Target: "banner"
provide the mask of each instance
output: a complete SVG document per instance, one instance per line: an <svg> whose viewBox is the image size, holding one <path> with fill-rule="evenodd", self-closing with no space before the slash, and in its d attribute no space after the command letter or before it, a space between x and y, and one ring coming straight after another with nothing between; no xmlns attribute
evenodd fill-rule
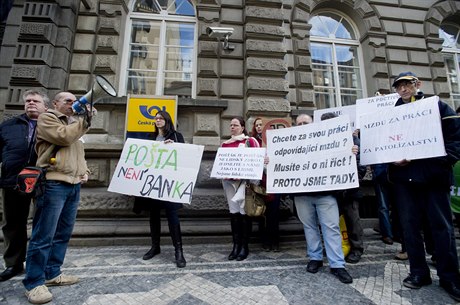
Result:
<svg viewBox="0 0 460 305"><path fill-rule="evenodd" d="M314 122L320 122L321 120L321 116L322 114L331 112L336 114L338 116L348 115L349 117L352 130L353 131L356 129L355 124L356 126L355 120L356 122L356 105L346 105L348 106L335 107L331 108L319 109L314 111L313 116Z"/></svg>
<svg viewBox="0 0 460 305"><path fill-rule="evenodd" d="M395 94L382 95L366 98L356 100L356 128L360 128L361 124L360 117L366 114L375 113L375 112L390 108L394 108L395 104L400 97L398 93L393 93Z"/></svg>
<svg viewBox="0 0 460 305"><path fill-rule="evenodd" d="M116 168L109 186L108 191L129 195L153 198L158 200L183 203L190 203L192 199L192 195L200 166L204 146L179 143L175 143L165 144L161 142L137 139L130 138L126 141L119 161Z"/></svg>
<svg viewBox="0 0 460 305"><path fill-rule="evenodd" d="M276 130L267 130L267 153L269 160L267 167L267 193L288 193L311 192L354 188L359 186L357 171L356 157L351 151L353 144L351 127L348 116L344 115L336 118L306 125Z"/></svg>
<svg viewBox="0 0 460 305"><path fill-rule="evenodd" d="M265 148L254 148L244 147L230 148L222 147L218 149L211 173L211 177L216 178L260 180L262 179L263 168L265 155Z"/></svg>
<svg viewBox="0 0 460 305"><path fill-rule="evenodd" d="M442 156L446 155L443 138L438 103L439 97L435 96L396 107L391 108L367 115L361 117L361 152L360 156L361 164L364 165L393 162L405 159L410 160Z"/></svg>

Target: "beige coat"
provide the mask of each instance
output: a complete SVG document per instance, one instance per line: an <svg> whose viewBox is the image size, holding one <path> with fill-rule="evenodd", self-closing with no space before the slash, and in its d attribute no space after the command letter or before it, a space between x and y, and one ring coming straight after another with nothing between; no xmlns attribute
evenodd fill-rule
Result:
<svg viewBox="0 0 460 305"><path fill-rule="evenodd" d="M37 166L47 168L46 178L49 180L56 180L74 184L80 183L82 177L89 172L85 159L84 146L80 139L88 130L88 125L86 121L83 117L69 117L55 110L50 110L40 115L37 122L37 135L36 150L38 155ZM50 164L51 155L56 146L60 146L55 155L56 161L54 164Z"/></svg>

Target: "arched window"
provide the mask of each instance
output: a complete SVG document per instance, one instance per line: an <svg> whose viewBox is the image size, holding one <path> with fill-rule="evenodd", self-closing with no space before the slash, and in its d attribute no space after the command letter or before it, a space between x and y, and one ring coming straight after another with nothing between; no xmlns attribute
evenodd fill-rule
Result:
<svg viewBox="0 0 460 305"><path fill-rule="evenodd" d="M318 109L349 105L355 104L356 99L363 98L363 86L362 82L359 55L360 49L360 45L351 23L342 16L334 12L322 12L312 17L309 22L312 26L310 33L312 66L313 72L313 82L315 94L315 101Z"/></svg>
<svg viewBox="0 0 460 305"><path fill-rule="evenodd" d="M126 85L126 93L130 94L151 95L176 95L184 97L191 97L194 91L195 75L195 27L196 21L194 4L189 0L134 0L129 20L130 32L126 44L129 45L127 60L127 72L123 80Z"/></svg>
<svg viewBox="0 0 460 305"><path fill-rule="evenodd" d="M460 67L460 26L456 24L450 23L442 24L439 30L439 34L440 38L444 39L443 46L443 53L445 64L447 70L447 74L448 82L450 86L450 90L451 98L455 108L460 107L460 87L459 83Z"/></svg>

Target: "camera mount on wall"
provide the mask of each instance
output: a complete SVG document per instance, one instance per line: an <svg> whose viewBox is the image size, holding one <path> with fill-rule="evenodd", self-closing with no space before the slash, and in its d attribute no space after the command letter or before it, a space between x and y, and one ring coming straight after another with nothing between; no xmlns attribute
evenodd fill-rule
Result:
<svg viewBox="0 0 460 305"><path fill-rule="evenodd" d="M211 37L215 38L219 41L222 41L222 47L224 50L233 51L235 48L235 46L230 44L228 40L229 38L233 33L234 29L229 27L207 27L206 31L209 37Z"/></svg>

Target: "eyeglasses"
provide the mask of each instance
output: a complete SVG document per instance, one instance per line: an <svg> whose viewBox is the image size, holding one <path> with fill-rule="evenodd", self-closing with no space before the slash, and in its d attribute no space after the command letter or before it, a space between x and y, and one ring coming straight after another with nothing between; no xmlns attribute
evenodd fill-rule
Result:
<svg viewBox="0 0 460 305"><path fill-rule="evenodd" d="M68 98L66 99L60 100L60 102L62 102L64 104L72 104L77 100L75 100Z"/></svg>
<svg viewBox="0 0 460 305"><path fill-rule="evenodd" d="M410 81L402 81L396 84L394 88L396 89L394 90L401 90L403 86L404 87L406 88L416 84L418 82L414 80Z"/></svg>

